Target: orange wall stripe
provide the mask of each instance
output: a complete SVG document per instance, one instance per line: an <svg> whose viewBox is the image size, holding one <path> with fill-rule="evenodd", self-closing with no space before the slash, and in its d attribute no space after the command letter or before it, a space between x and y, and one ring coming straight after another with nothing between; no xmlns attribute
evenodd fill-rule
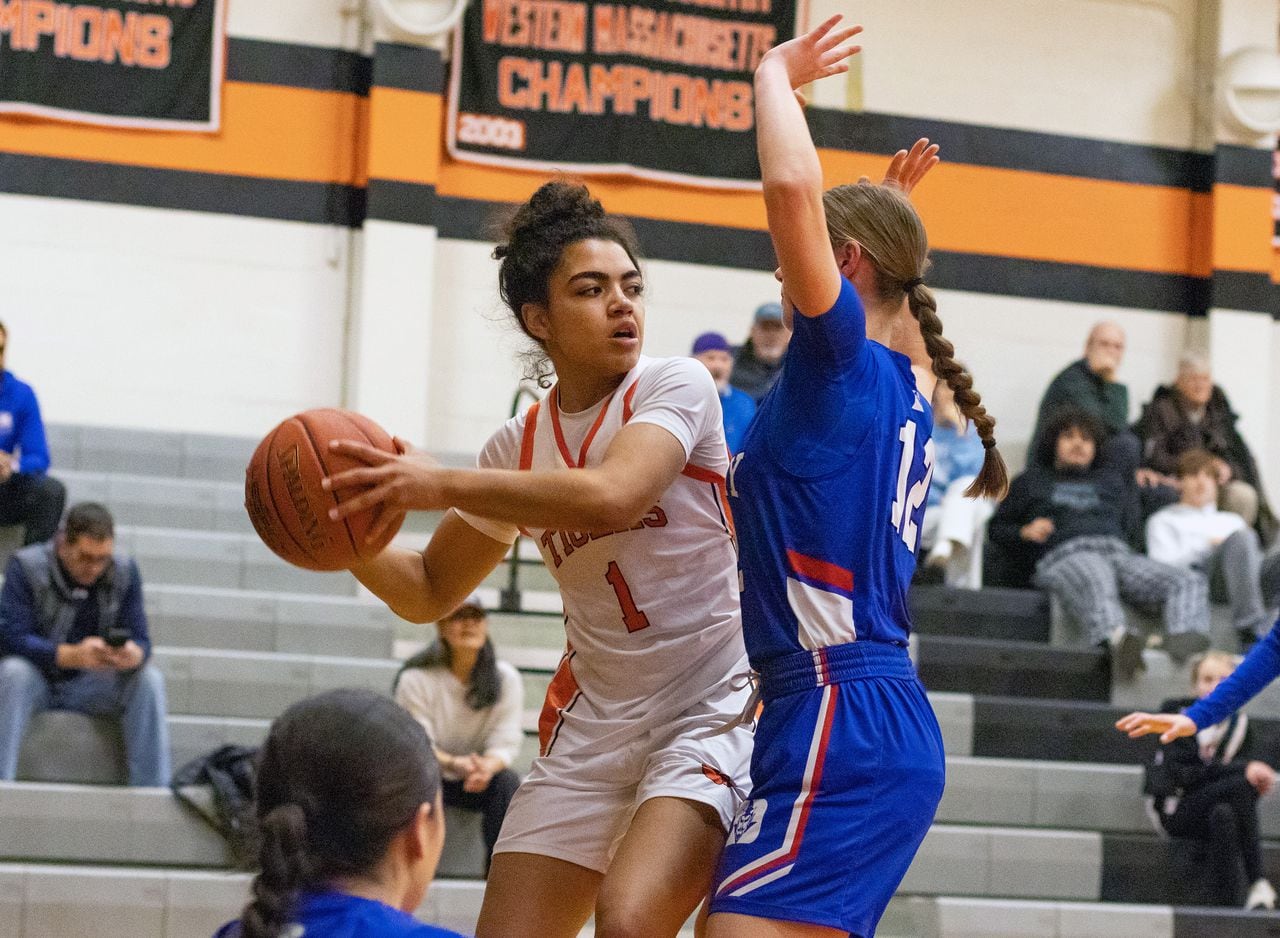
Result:
<svg viewBox="0 0 1280 938"><path fill-rule="evenodd" d="M928 227L932 246L943 250L1205 277L1212 273L1201 246L1207 237L1203 210L1196 203L1209 197L1180 188L1128 183L973 165L942 163L913 196ZM855 180L863 173L878 179L888 158L826 149L822 154L828 185Z"/></svg>
<svg viewBox="0 0 1280 938"><path fill-rule="evenodd" d="M1275 225L1272 215L1274 193L1267 189L1218 184L1213 188L1213 226L1212 230L1213 262L1217 269L1243 272L1270 273L1275 262L1272 241Z"/></svg>
<svg viewBox="0 0 1280 938"><path fill-rule="evenodd" d="M439 179L444 128L443 119L443 100L442 95L375 86L370 91L370 133L368 174L373 178L435 186Z"/></svg>
<svg viewBox="0 0 1280 938"><path fill-rule="evenodd" d="M222 131L215 134L129 130L33 119L7 117L0 121L0 152L123 164L176 170L346 184L360 184L363 129L367 104L354 94L227 81L224 87Z"/></svg>

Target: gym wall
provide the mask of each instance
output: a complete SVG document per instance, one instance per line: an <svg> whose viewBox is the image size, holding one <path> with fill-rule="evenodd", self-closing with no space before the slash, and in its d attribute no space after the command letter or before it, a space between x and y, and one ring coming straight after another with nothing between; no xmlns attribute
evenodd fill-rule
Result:
<svg viewBox="0 0 1280 938"><path fill-rule="evenodd" d="M497 299L488 225L505 204L525 198L542 178L454 163L441 153L445 68L438 53L361 26L339 0L231 1L223 132L214 136L113 131L0 118L0 258L12 344L9 367L37 386L50 420L256 434L290 411L346 403L437 450L474 451L507 413L519 374L519 341ZM1270 0L911 0L867 0L856 5L867 47L851 75L815 87L812 124L831 183L879 172L890 152L924 133L942 144L945 162L916 196L934 243L940 312L1000 424L999 436L1018 462L1040 393L1054 371L1079 355L1089 324L1108 317L1126 327L1131 345L1122 374L1136 409L1171 372L1185 345L1208 351L1280 495L1280 330L1275 288L1269 288L1270 153L1258 144L1216 137L1208 84L1219 55L1245 44L1276 44L1278 11ZM634 215L649 262L649 354L684 354L693 335L710 327L742 340L754 306L777 295L759 197L613 180L593 184L610 209ZM810 21L849 7L841 0L811 0Z"/></svg>

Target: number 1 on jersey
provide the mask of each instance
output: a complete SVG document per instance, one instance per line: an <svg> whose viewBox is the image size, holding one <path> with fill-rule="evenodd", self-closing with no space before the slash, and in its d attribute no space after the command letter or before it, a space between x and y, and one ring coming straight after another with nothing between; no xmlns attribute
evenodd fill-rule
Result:
<svg viewBox="0 0 1280 938"><path fill-rule="evenodd" d="M648 627L650 623L645 613L637 608L629 586L623 574L615 561L609 561L605 579L614 590L623 614L623 621L630 634Z"/></svg>

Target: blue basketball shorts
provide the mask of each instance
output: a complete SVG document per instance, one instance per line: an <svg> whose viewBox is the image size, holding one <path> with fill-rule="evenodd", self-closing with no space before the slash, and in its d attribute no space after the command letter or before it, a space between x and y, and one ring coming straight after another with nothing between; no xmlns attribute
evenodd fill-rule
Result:
<svg viewBox="0 0 1280 938"><path fill-rule="evenodd" d="M786 657L815 674L811 680L795 667L784 668L779 681L762 668L763 707L756 733L751 767L752 793L736 817L718 870L710 913L732 913L839 928L859 938L870 938L930 827L943 791L945 772L944 748L936 719L904 649L883 643L850 644Z"/></svg>

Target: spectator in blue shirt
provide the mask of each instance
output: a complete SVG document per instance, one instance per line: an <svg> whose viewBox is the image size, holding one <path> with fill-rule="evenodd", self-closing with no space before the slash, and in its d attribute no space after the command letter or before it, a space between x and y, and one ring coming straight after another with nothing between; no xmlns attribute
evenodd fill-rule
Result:
<svg viewBox="0 0 1280 938"><path fill-rule="evenodd" d="M0 594L0 751L0 781L15 778L20 746L32 716L45 709L66 709L97 716L115 716L121 720L131 786L166 786L171 776L163 675L148 660L151 649L138 570L132 559L114 549L114 520L102 505L81 502L70 509L63 530L50 542L24 547L10 559Z"/></svg>
<svg viewBox="0 0 1280 938"><path fill-rule="evenodd" d="M62 484L46 475L50 463L44 427L36 397L32 389L3 367L8 332L0 322L0 525L22 524L25 528L24 545L48 541L57 529L67 493Z"/></svg>
<svg viewBox="0 0 1280 938"><path fill-rule="evenodd" d="M730 376L734 363L731 348L724 336L715 332L706 332L696 338L691 355L707 367L715 382L722 406L725 437L730 452L736 454L740 449L743 438L756 410L756 404L751 396L730 384Z"/></svg>
<svg viewBox="0 0 1280 938"><path fill-rule="evenodd" d="M387 698L367 690L343 689L328 692L295 704L273 723L259 756L256 809L261 835L260 870L251 887L252 897L239 918L221 927L215 938L281 938L288 935L334 938L459 938L456 933L419 922L410 914L420 906L436 869L444 839L440 769L427 732L413 717Z"/></svg>
<svg viewBox="0 0 1280 938"><path fill-rule="evenodd" d="M976 589L982 586L982 549L987 524L996 506L990 498L965 498L965 493L980 472L986 452L975 426L964 418L955 404L954 394L945 382L939 382L933 398L934 420L932 439L935 449L931 483L927 495L921 545L928 551L923 567L925 571L940 571L947 586Z"/></svg>

